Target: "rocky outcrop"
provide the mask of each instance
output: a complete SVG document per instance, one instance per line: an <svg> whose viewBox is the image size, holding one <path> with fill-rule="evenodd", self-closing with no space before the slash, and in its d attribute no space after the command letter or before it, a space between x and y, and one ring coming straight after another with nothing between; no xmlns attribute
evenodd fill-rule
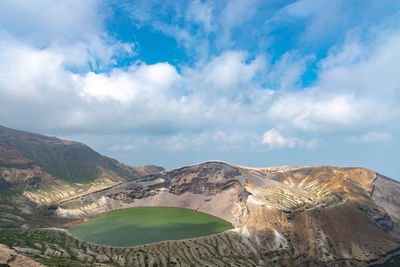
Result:
<svg viewBox="0 0 400 267"><path fill-rule="evenodd" d="M381 209L376 208L373 208L366 210L366 213L370 219L376 223L381 229L387 233L395 240L399 242L400 242L400 225L394 221L393 220L388 214Z"/></svg>

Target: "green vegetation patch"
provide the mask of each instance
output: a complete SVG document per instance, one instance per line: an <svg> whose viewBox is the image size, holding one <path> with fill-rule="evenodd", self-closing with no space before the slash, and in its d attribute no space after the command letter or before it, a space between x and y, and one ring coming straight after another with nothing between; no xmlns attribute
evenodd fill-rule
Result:
<svg viewBox="0 0 400 267"><path fill-rule="evenodd" d="M225 221L213 216L191 210L179 208L153 207L140 207L109 212L98 216L92 220L73 227L69 229L71 234L83 240L99 244L124 247L133 246L157 242L167 240L176 240L204 236L222 232L232 228L231 224Z"/></svg>

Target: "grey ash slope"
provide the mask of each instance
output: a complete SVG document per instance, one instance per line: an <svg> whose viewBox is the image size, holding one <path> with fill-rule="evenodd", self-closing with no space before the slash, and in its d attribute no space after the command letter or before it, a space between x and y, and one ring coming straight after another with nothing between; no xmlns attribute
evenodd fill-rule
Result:
<svg viewBox="0 0 400 267"><path fill-rule="evenodd" d="M371 193L371 198L375 201L387 211L393 219L394 218L398 222L400 222L400 184L399 182L384 176L380 174L377 174L375 179L373 183L373 187Z"/></svg>

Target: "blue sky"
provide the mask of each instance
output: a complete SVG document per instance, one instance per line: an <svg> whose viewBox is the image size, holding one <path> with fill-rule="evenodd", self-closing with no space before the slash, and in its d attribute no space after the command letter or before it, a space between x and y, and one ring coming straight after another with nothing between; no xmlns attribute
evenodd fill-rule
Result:
<svg viewBox="0 0 400 267"><path fill-rule="evenodd" d="M400 2L396 0L355 1L335 0L262 1L254 0L238 1L151 1L52 0L26 1L5 0L0 2L0 125L86 142L96 150L130 165L156 164L169 168L216 159L249 166L308 165L363 166L400 180Z"/></svg>

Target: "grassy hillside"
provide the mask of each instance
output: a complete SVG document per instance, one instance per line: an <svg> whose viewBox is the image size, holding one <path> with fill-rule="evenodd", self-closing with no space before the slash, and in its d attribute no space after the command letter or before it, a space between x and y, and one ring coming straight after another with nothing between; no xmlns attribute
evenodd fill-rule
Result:
<svg viewBox="0 0 400 267"><path fill-rule="evenodd" d="M9 167L29 167L33 164L41 167L44 171L61 180L68 182L89 182L95 180L101 175L103 170L111 171L115 174L115 178L122 178L122 180L129 180L141 176L134 168L130 168L117 162L117 161L101 155L82 143L62 140L54 137L50 137L16 130L0 126L0 145L2 148L0 151L0 166Z"/></svg>

